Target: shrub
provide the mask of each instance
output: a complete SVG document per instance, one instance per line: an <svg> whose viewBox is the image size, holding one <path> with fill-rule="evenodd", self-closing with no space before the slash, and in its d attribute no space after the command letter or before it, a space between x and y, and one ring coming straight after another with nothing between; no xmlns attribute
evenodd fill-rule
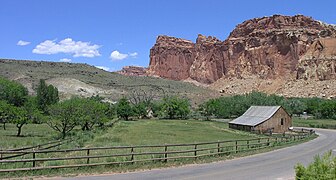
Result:
<svg viewBox="0 0 336 180"><path fill-rule="evenodd" d="M321 157L319 156L315 156L314 161L306 167L305 168L302 164L298 164L295 168L296 174L296 179L300 180L327 179L336 179L336 156L332 155L331 151L330 151L326 153Z"/></svg>

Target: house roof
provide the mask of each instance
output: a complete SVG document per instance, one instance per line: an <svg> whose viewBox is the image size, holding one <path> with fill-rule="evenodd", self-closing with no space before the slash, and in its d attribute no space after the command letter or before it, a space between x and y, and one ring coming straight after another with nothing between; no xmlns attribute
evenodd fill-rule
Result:
<svg viewBox="0 0 336 180"><path fill-rule="evenodd" d="M228 123L233 124L235 124L251 126L255 126L267 120L273 116L278 110L281 106L251 106L243 115L237 118L230 122Z"/></svg>

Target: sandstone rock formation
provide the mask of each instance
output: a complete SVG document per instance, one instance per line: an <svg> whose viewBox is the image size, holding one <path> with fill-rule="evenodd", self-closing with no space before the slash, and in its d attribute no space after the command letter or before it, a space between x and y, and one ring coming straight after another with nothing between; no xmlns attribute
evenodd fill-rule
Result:
<svg viewBox="0 0 336 180"><path fill-rule="evenodd" d="M156 43L150 50L150 63L149 70L147 71L149 75L153 76L157 76L170 79L177 80L187 79L190 75L189 70L194 60L195 53L194 48L194 42L186 40L172 37L164 36L159 36L156 41Z"/></svg>
<svg viewBox="0 0 336 180"><path fill-rule="evenodd" d="M256 76L262 79L272 79L305 78L304 71L311 75L311 71L307 68L301 68L299 76L297 68L300 57L305 55L310 45L317 39L323 37L335 37L336 31L334 27L301 15L289 16L274 15L270 17L257 18L245 21L236 27L225 41L221 41L211 36L207 37L199 35L195 43L187 40L165 36L159 36L150 51L150 63L148 73L149 75L178 80L192 79L204 83L209 84L214 82L221 78L234 78L243 79L252 76ZM323 74L322 79L334 78L334 75L330 75L334 70L329 70L330 62L322 66L327 68L326 78ZM308 66L311 66L307 61Z"/></svg>
<svg viewBox="0 0 336 180"><path fill-rule="evenodd" d="M305 55L301 57L299 61L298 68L298 79L302 79L309 80L311 79L324 80L336 79L336 38L322 38L316 40L309 48Z"/></svg>
<svg viewBox="0 0 336 180"><path fill-rule="evenodd" d="M147 68L139 66L126 66L121 69L123 70L117 71L117 73L128 76L147 76L146 71L147 73Z"/></svg>

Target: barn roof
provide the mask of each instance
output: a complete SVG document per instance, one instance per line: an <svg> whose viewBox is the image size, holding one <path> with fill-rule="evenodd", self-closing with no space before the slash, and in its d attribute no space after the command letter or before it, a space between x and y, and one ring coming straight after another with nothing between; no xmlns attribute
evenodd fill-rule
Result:
<svg viewBox="0 0 336 180"><path fill-rule="evenodd" d="M233 124L235 124L251 126L255 126L267 120L273 116L278 110L281 106L251 106L243 115L237 118L230 122L228 123Z"/></svg>

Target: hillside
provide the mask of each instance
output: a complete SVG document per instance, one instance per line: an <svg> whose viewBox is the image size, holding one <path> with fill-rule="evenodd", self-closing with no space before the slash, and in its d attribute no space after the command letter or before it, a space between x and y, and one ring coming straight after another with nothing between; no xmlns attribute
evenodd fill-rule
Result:
<svg viewBox="0 0 336 180"><path fill-rule="evenodd" d="M26 60L16 60L0 59L0 76L2 76L19 82L26 86L31 94L35 94L34 90L40 78L41 79L45 79L47 83L52 84L58 88L62 98L67 98L73 95L90 96L99 94L101 96L106 98L111 101L114 101L123 96L127 96L133 92L143 92L152 93L154 97L162 97L165 95L178 95L186 97L190 99L195 103L202 101L206 98L216 96L216 92L188 83L164 79L152 77L146 77L126 76L111 72L108 72L86 64L67 63L59 62L30 61Z"/></svg>

